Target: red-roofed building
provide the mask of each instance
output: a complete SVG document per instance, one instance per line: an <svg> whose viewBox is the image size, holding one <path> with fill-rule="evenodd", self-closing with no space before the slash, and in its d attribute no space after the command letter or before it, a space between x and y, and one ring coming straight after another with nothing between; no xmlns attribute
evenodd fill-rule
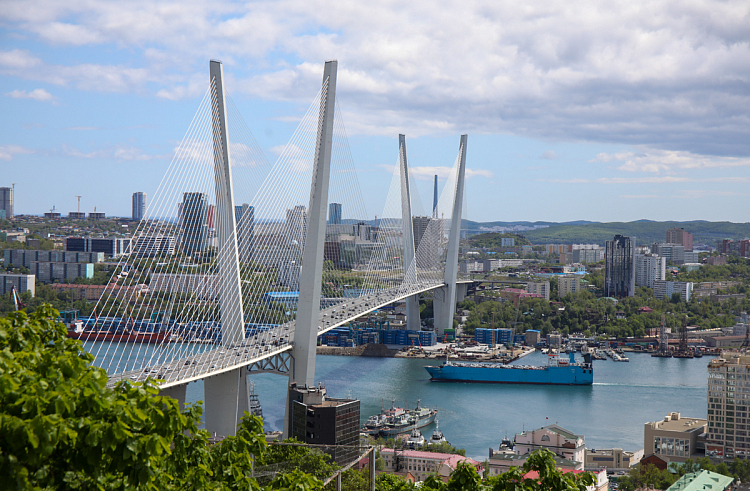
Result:
<svg viewBox="0 0 750 491"><path fill-rule="evenodd" d="M460 455L429 452L414 450L397 450L385 448L379 451L385 467L385 472L403 476L410 472L417 481L422 481L431 475L436 474L444 480L448 479L450 475L461 462L466 462L475 467L480 474L484 471L481 463L472 459Z"/></svg>
<svg viewBox="0 0 750 491"><path fill-rule="evenodd" d="M647 313L652 313L653 311L654 310L646 306L639 308L637 312L638 314Z"/></svg>

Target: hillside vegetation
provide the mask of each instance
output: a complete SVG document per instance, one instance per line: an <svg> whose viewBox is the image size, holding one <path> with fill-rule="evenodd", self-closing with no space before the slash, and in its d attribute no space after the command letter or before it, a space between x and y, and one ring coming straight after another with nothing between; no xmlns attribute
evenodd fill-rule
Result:
<svg viewBox="0 0 750 491"><path fill-rule="evenodd" d="M666 231L672 228L683 228L693 234L693 244L705 243L714 247L716 240L725 238L740 239L750 237L750 223L714 222L699 221L685 222L657 222L645 221L625 222L595 223L580 225L555 224L545 228L520 232L534 244L561 243L597 243L603 245L606 240L611 240L614 235L619 234L629 236L635 236L638 245L665 241Z"/></svg>
<svg viewBox="0 0 750 491"><path fill-rule="evenodd" d="M471 247L477 247L496 248L501 247L501 238L515 238L515 246L530 245L532 244L529 240L515 234L509 233L486 233L473 236L469 238L469 243Z"/></svg>

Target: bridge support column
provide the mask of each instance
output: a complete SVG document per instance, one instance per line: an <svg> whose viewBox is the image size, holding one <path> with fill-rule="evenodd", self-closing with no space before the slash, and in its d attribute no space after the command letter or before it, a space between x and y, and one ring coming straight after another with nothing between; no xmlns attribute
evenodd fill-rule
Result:
<svg viewBox="0 0 750 491"><path fill-rule="evenodd" d="M221 62L212 60L210 64L210 78L214 84L213 138L214 142L214 166L216 201L215 223L218 242L218 264L220 312L222 327L222 345L229 346L241 343L244 339L244 319L234 203L231 165L227 131L228 127L225 106L225 96L223 80L223 70Z"/></svg>
<svg viewBox="0 0 750 491"><path fill-rule="evenodd" d="M249 411L249 396L247 376L247 372L243 367L209 377L204 380L205 402L205 426L207 430L220 436L232 436L236 434L236 429L242 418L245 411Z"/></svg>
<svg viewBox="0 0 750 491"><path fill-rule="evenodd" d="M433 305L435 326L439 339L444 339L445 329L453 329L453 320L457 298L457 286L456 282L458 266L458 254L462 217L462 209L464 189L465 164L466 160L467 135L462 135L459 150L459 166L457 174L452 213L450 232L447 251L444 281L446 286L442 288L442 296L436 293Z"/></svg>
<svg viewBox="0 0 750 491"><path fill-rule="evenodd" d="M329 61L325 63L323 82L324 89L321 95L318 131L310 199L307 232L303 254L293 353L294 363L294 373L291 380L299 386L314 386L315 362L319 319L323 262L331 155L335 105L335 96L337 73L337 61Z"/></svg>
<svg viewBox="0 0 750 491"><path fill-rule="evenodd" d="M159 395L162 396L170 397L178 401L180 410L184 408L186 397L186 393L187 383L182 385L174 386L164 389L160 389Z"/></svg>
<svg viewBox="0 0 750 491"><path fill-rule="evenodd" d="M402 220L403 228L404 252L404 283L409 284L414 284L417 280L417 265L415 259L415 244L414 240L410 196L410 187L408 169L408 162L405 139L405 135L399 134L399 155L401 190ZM406 298L407 329L419 331L421 327L418 295L414 295Z"/></svg>

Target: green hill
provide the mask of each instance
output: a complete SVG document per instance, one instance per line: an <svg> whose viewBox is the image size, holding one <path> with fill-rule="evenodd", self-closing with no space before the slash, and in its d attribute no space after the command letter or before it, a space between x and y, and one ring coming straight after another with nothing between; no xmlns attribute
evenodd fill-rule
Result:
<svg viewBox="0 0 750 491"><path fill-rule="evenodd" d="M666 230L673 228L683 228L693 234L693 244L705 243L714 247L716 240L726 238L741 239L750 237L750 223L714 222L701 221L681 222L659 222L644 220L631 222L590 223L581 225L563 224L553 224L545 228L521 232L520 233L534 244L561 243L597 243L603 245L606 240L610 240L615 235L635 236L637 244L650 244L656 242L663 242L666 237Z"/></svg>
<svg viewBox="0 0 750 491"><path fill-rule="evenodd" d="M486 233L475 235L469 238L469 243L471 247L477 247L496 248L501 247L501 238L515 238L515 246L531 245L530 241L522 236L510 233Z"/></svg>

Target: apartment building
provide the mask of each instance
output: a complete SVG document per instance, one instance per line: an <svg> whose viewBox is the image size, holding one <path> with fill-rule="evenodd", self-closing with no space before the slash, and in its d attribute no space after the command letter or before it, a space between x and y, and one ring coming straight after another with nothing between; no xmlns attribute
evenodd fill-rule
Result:
<svg viewBox="0 0 750 491"><path fill-rule="evenodd" d="M655 255L644 255L636 254L635 259L636 274L635 281L635 285L650 288L654 288L655 281L661 281L665 280L666 266L667 260L663 257Z"/></svg>
<svg viewBox="0 0 750 491"><path fill-rule="evenodd" d="M708 367L707 411L708 421L705 450L707 456L732 460L736 458L746 459L750 450L750 436L746 427L750 422L748 418L748 408L750 404L750 354L739 351L724 351L720 357L710 361Z"/></svg>

